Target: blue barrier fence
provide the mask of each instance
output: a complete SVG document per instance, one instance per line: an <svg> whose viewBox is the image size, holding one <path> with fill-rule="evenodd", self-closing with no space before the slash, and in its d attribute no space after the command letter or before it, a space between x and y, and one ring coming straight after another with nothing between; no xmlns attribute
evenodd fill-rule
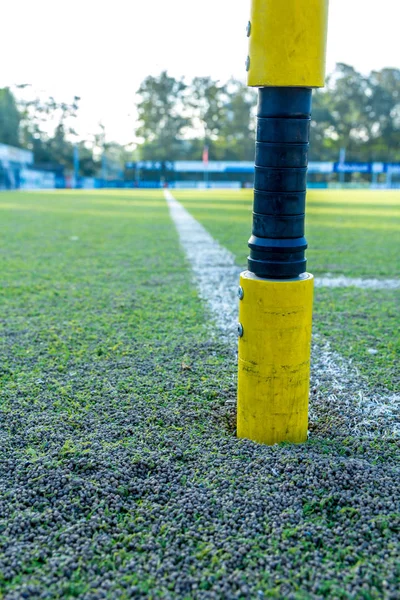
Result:
<svg viewBox="0 0 400 600"><path fill-rule="evenodd" d="M61 171L41 170L32 165L22 165L0 160L0 189L58 189L67 188L90 189L105 189L160 188L166 185L170 187L213 188L229 187L227 188L251 187L253 182L254 164L249 162L213 161L206 163L199 161L180 161L164 163L146 161L126 164L125 179L107 179L87 177L81 177L76 180L72 175L64 176ZM308 166L308 187L322 188L340 186L350 186L389 188L398 188L400 184L400 163L366 162L310 162Z"/></svg>

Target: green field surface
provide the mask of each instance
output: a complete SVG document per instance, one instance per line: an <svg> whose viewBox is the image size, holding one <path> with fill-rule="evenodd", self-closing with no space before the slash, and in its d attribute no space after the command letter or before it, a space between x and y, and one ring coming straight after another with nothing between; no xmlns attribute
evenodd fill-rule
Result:
<svg viewBox="0 0 400 600"><path fill-rule="evenodd" d="M307 195L306 224L308 271L315 275L330 274L361 278L398 278L400 266L400 191L310 190ZM332 342L332 346L345 357L353 360L359 369L375 386L393 390L399 389L400 379L399 359L400 355L399 315L400 305L400 290L363 290L355 288L320 289L315 290L314 319L314 331L322 334ZM246 259L248 254L247 241L251 232L252 190L226 190L188 191L178 190L173 194L211 234L217 240L234 254L238 265L246 268Z"/></svg>
<svg viewBox="0 0 400 600"><path fill-rule="evenodd" d="M328 273L359 277L398 277L400 273L400 264L398 259L400 252L400 191L310 190L307 195L306 218L306 235L309 246L307 253L308 271L316 275ZM246 265L247 251L247 240L251 231L252 190L222 190L192 191L176 190L174 194L223 246L231 250L237 258L238 264Z"/></svg>
<svg viewBox="0 0 400 600"><path fill-rule="evenodd" d="M1 193L0 434L0 599L7 600L26 598L129 599L287 598L297 600L337 599L395 600L398 589L398 447L393 439L320 434L304 445L264 446L235 438L233 411L236 395L236 359L234 350L212 333L211 321L196 289L161 191L132 191ZM343 194L310 194L309 209L315 197L316 214L309 217L310 270L392 278L395 265L397 195L382 194L379 207L361 197L348 205ZM394 293L317 289L315 329L332 339L344 356L369 356L364 371L374 386L389 387L394 378L394 345L398 315ZM250 227L250 193L180 193L175 194L225 247L229 247L243 264ZM343 216L343 228L339 213L323 213L324 197L333 210L349 207L364 214ZM331 257L336 235L340 237L342 251ZM366 347L378 348L378 355L366 355Z"/></svg>

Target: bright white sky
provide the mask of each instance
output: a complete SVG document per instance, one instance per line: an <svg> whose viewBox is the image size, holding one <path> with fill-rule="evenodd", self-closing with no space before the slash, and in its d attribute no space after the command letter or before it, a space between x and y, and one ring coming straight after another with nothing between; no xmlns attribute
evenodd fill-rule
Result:
<svg viewBox="0 0 400 600"><path fill-rule="evenodd" d="M135 116L134 102L135 92L147 74L157 75L163 68L176 77L184 75L188 77L208 75L225 81L231 76L244 80L247 43L245 28L248 20L250 0L68 0L3 0L0 30L0 86L28 83L59 100L70 101L75 94L81 97L78 132L83 137L98 130L98 124L101 120L106 128L107 139L127 143L133 140L133 127ZM364 73L387 66L400 67L400 0L330 0L327 71L331 71L336 62L346 62Z"/></svg>

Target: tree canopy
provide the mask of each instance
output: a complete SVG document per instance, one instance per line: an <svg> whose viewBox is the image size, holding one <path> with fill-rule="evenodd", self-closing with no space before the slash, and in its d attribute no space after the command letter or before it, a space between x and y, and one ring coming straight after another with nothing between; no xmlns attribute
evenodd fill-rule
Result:
<svg viewBox="0 0 400 600"><path fill-rule="evenodd" d="M20 139L19 138L19 134L21 115L18 109L15 98L9 88L0 89L0 143L2 143L14 146L19 146Z"/></svg>
<svg viewBox="0 0 400 600"><path fill-rule="evenodd" d="M89 140L78 140L74 130L74 122L79 110L79 98L75 95L70 102L58 102L53 98L32 97L28 100L22 99L24 86L17 86L15 93L8 88L0 89L0 142L33 150L36 165L56 165L73 169L73 145L79 146L81 175L96 175L105 163L99 155L108 155L110 164L119 165L132 158L155 161L170 161L182 159L201 159L203 146L209 146L209 160L254 160L255 120L257 91L234 79L224 82L208 77L196 77L190 81L174 77L163 71L159 75L146 77L138 89L136 98L137 126L132 125L132 132L136 138L136 149L133 156L122 146L114 142L106 143L104 127ZM309 160L337 160L340 148L346 148L347 160L400 162L400 69L386 68L363 75L350 66L340 63L328 78L324 89L314 90Z"/></svg>
<svg viewBox="0 0 400 600"><path fill-rule="evenodd" d="M200 159L203 147L208 146L210 160L252 160L254 153L254 120L251 114L256 102L256 93L242 83L232 79L224 84L209 77L196 77L189 84L171 77L164 71L158 77L148 76L139 87L137 107L139 125L136 131L139 155L142 159L160 161L184 159Z"/></svg>
<svg viewBox="0 0 400 600"><path fill-rule="evenodd" d="M144 80L138 92L138 102L139 126L136 131L140 158L155 160L176 160L184 156L188 159L200 159L203 145L209 146L209 159L222 160L252 160L254 156L254 134L256 91L235 80L222 83L209 77L197 77L188 83L175 79L163 71L158 77L150 76ZM333 73L328 77L326 87L313 93L313 104L309 160L337 160L340 148L346 148L348 160L371 161L400 161L400 70L392 68L373 71L366 77L348 65L339 63Z"/></svg>
<svg viewBox="0 0 400 600"><path fill-rule="evenodd" d="M348 65L339 63L334 71L328 78L326 87L313 93L313 102L310 153L310 160L336 160L341 147L345 147L347 160L364 161L380 161L395 162L400 160L400 69L386 68L379 71L372 71L368 76L364 76Z"/></svg>

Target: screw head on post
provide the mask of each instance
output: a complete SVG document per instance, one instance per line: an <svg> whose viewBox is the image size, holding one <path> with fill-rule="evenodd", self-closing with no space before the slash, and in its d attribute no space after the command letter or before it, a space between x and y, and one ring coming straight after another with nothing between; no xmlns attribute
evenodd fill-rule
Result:
<svg viewBox="0 0 400 600"><path fill-rule="evenodd" d="M249 20L246 27L246 33L247 37L250 37L251 29L251 23Z"/></svg>
<svg viewBox="0 0 400 600"><path fill-rule="evenodd" d="M244 292L242 287L240 286L239 285L237 292L238 297L241 301L242 300L244 296Z"/></svg>
<svg viewBox="0 0 400 600"><path fill-rule="evenodd" d="M237 329L238 337L242 337L243 335L243 327L241 323L238 323Z"/></svg>

